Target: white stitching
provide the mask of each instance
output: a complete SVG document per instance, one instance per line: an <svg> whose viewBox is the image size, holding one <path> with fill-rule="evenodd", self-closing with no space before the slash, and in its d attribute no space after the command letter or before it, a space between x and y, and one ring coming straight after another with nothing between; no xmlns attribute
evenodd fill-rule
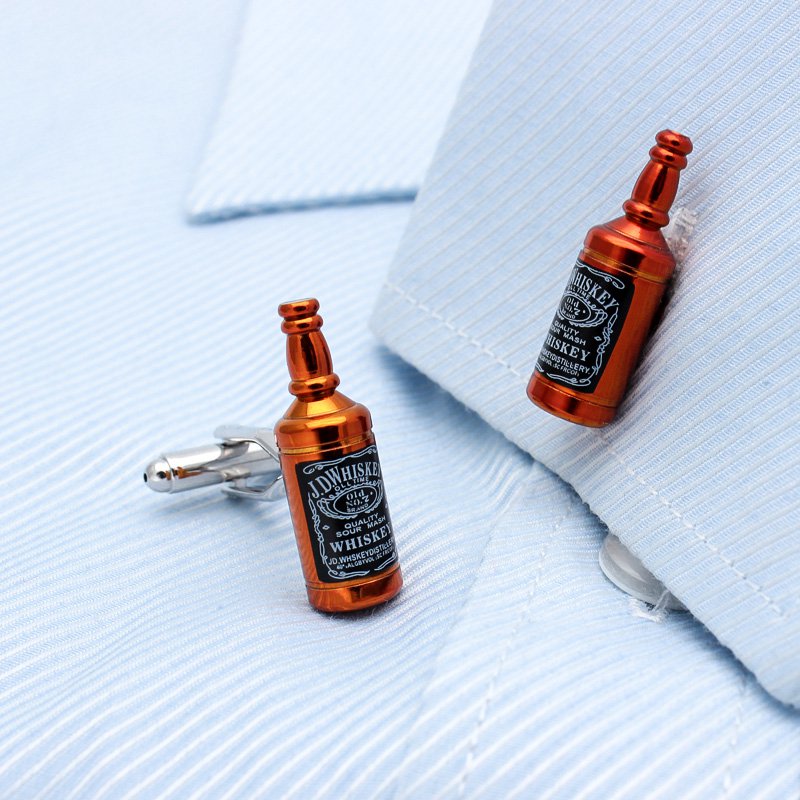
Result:
<svg viewBox="0 0 800 800"><path fill-rule="evenodd" d="M398 286L387 281L385 286L399 295L408 302L439 322L447 328L465 340L480 351L491 357L495 362L506 368L517 377L521 378L525 377L519 372L508 362L501 358L475 338L471 337L462 330L457 328L440 314L421 303Z"/></svg>
<svg viewBox="0 0 800 800"><path fill-rule="evenodd" d="M629 476L633 478L645 488L656 498L690 531L740 579L753 591L766 602L767 606L783 619L787 617L785 611L765 592L763 588L738 568L733 561L726 556L703 534L699 531L693 523L688 522L678 510L654 488L648 484L627 464L608 441L605 433L600 431L600 440L620 464ZM524 376L482 343L454 325L439 314L423 304L396 284L386 281L385 286L404 300L441 324L484 354L519 378L524 378Z"/></svg>
<svg viewBox="0 0 800 800"><path fill-rule="evenodd" d="M525 597L525 601L518 619L508 637L492 674L479 710L476 725L471 735L463 769L459 778L457 797L463 797L469 775L474 767L475 752L488 715L488 710L496 692L498 680L518 635L528 618L532 602L542 576L545 559L551 543L572 512L574 505L574 499L570 499L569 505L565 513L560 517L543 543L538 554L537 569Z"/></svg>
<svg viewBox="0 0 800 800"><path fill-rule="evenodd" d="M777 603L765 593L763 589L736 566L734 562L726 556L692 523L685 519L681 512L677 510L674 506L655 489L645 482L625 461L608 440L606 432L600 431L600 438L609 451L630 477L634 479L650 492L652 496L659 500L677 519L701 541L705 544L710 551L721 559L726 566L730 569L767 603L767 605L781 617L785 617L785 613Z"/></svg>
<svg viewBox="0 0 800 800"><path fill-rule="evenodd" d="M652 622L662 624L670 615L670 609L666 607L666 601L670 594L669 589L664 589L659 598L655 604L650 604L632 597L628 597L630 611L632 615Z"/></svg>
<svg viewBox="0 0 800 800"><path fill-rule="evenodd" d="M744 709L745 699L749 683L749 674L745 673L742 678L737 705L734 716L734 726L729 745L729 752L728 761L723 779L723 797L728 798L731 796L733 785L732 775L735 757L735 753L737 748L744 719Z"/></svg>

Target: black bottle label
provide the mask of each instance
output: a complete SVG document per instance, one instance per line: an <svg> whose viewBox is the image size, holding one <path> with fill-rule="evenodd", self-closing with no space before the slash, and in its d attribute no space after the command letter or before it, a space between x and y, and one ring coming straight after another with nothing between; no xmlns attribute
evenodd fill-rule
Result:
<svg viewBox="0 0 800 800"><path fill-rule="evenodd" d="M558 384L587 393L595 390L619 336L631 303L634 291L633 279L626 275L612 275L589 265L579 259L577 260L536 364L538 371Z"/></svg>
<svg viewBox="0 0 800 800"><path fill-rule="evenodd" d="M376 446L373 444L359 451L334 459L296 464L296 471L319 578L322 582L336 582L369 577L381 573L398 561Z"/></svg>

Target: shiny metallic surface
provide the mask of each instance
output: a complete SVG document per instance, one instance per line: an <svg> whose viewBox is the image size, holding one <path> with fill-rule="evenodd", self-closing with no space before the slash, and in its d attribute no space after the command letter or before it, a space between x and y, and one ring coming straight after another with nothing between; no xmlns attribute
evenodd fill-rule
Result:
<svg viewBox="0 0 800 800"><path fill-rule="evenodd" d="M614 534L607 534L599 554L599 561L602 571L611 582L623 591L637 599L655 606L675 611L686 611L685 606L654 576L644 566L622 543Z"/></svg>
<svg viewBox="0 0 800 800"><path fill-rule="evenodd" d="M296 476L298 464L334 459L361 451L375 443L369 410L337 391L339 377L334 373L329 349L321 331L322 319L318 314L319 302L312 298L280 305L278 312L283 319L282 330L287 334L286 355L291 382L288 389L296 398L275 427L275 433L309 601L318 610L332 612L354 611L383 603L396 595L404 585L398 562L376 576L332 583L320 579L314 557L314 545L304 509L303 494Z"/></svg>
<svg viewBox="0 0 800 800"><path fill-rule="evenodd" d="M634 289L631 303L616 341L606 358L606 363L599 381L592 391L584 391L557 383L535 369L526 391L532 402L552 414L578 424L593 427L606 425L613 420L659 310L666 287L675 269L675 260L660 229L669 222L668 212L677 192L680 170L685 167L692 145L689 138L673 131L662 131L656 137L656 144L649 152L650 158L634 187L631 198L623 204L624 216L593 228L588 232L579 259L587 265L611 276L625 276L632 281Z"/></svg>
<svg viewBox="0 0 800 800"><path fill-rule="evenodd" d="M282 481L277 452L271 441L273 435L268 430L235 426L225 426L217 429L215 433L222 441L216 443L164 454L153 460L145 469L143 477L149 488L160 493L176 493L212 485L222 484L226 492L255 499L266 500L276 499L283 495Z"/></svg>
<svg viewBox="0 0 800 800"><path fill-rule="evenodd" d="M143 476L144 481L151 490L161 493L169 493L175 491L175 484L173 471L168 460L164 456L159 456L146 466Z"/></svg>

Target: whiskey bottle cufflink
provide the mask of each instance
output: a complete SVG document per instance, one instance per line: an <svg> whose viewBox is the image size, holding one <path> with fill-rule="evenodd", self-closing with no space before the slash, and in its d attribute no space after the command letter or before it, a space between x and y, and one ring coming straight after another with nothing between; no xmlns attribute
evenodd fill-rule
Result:
<svg viewBox="0 0 800 800"><path fill-rule="evenodd" d="M540 352L527 391L530 401L559 418L590 427L603 426L613 421L662 303L666 287L675 271L675 259L661 231L669 222L668 212L676 196L681 170L685 168L693 145L688 137L670 130L658 132L649 161L636 182L631 197L623 205L623 216L589 230Z"/></svg>
<svg viewBox="0 0 800 800"><path fill-rule="evenodd" d="M277 423L274 431L309 600L316 609L328 611L349 611L377 605L397 595L403 584L369 410L338 391L339 377L333 370L330 351L321 329L318 300L311 298L282 304L277 311L283 320L281 328L286 335L286 359L291 380L288 391L296 398Z"/></svg>
<svg viewBox="0 0 800 800"><path fill-rule="evenodd" d="M590 427L601 427L613 421L664 300L665 292L677 265L661 230L669 223L669 212L677 193L680 175L693 148L690 138L669 129L656 134L656 145L649 150L649 160L635 184L630 198L623 203L623 216L589 229L543 344L527 389L528 398L543 410L568 421ZM629 595L661 608L684 610L683 606L613 534L608 534L599 553L600 567L609 580Z"/></svg>
<svg viewBox="0 0 800 800"><path fill-rule="evenodd" d="M159 456L145 469L144 480L153 491L171 493L218 484L230 495L261 500L274 500L286 494L310 604L321 611L338 612L359 610L383 603L398 594L403 584L370 412L338 391L339 378L333 371L331 356L323 333L318 301L312 298L283 304L278 309L286 339L286 356L291 380L288 391L296 398L272 431L266 429L225 426L215 430L219 443Z"/></svg>

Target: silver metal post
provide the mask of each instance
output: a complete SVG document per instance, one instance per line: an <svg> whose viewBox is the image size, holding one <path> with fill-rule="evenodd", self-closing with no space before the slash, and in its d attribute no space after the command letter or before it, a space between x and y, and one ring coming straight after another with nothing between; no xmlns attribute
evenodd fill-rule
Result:
<svg viewBox="0 0 800 800"><path fill-rule="evenodd" d="M232 495L267 501L283 497L284 490L277 449L273 443L272 431L243 426L221 426L213 433L220 441L216 443L160 455L146 466L143 477L149 488L160 493L175 493L211 485L222 484L222 490Z"/></svg>
<svg viewBox="0 0 800 800"><path fill-rule="evenodd" d="M604 541L599 554L600 567L608 579L619 588L633 597L654 606L676 611L686 611L685 606L673 595L665 587L622 543L616 535L609 533Z"/></svg>

